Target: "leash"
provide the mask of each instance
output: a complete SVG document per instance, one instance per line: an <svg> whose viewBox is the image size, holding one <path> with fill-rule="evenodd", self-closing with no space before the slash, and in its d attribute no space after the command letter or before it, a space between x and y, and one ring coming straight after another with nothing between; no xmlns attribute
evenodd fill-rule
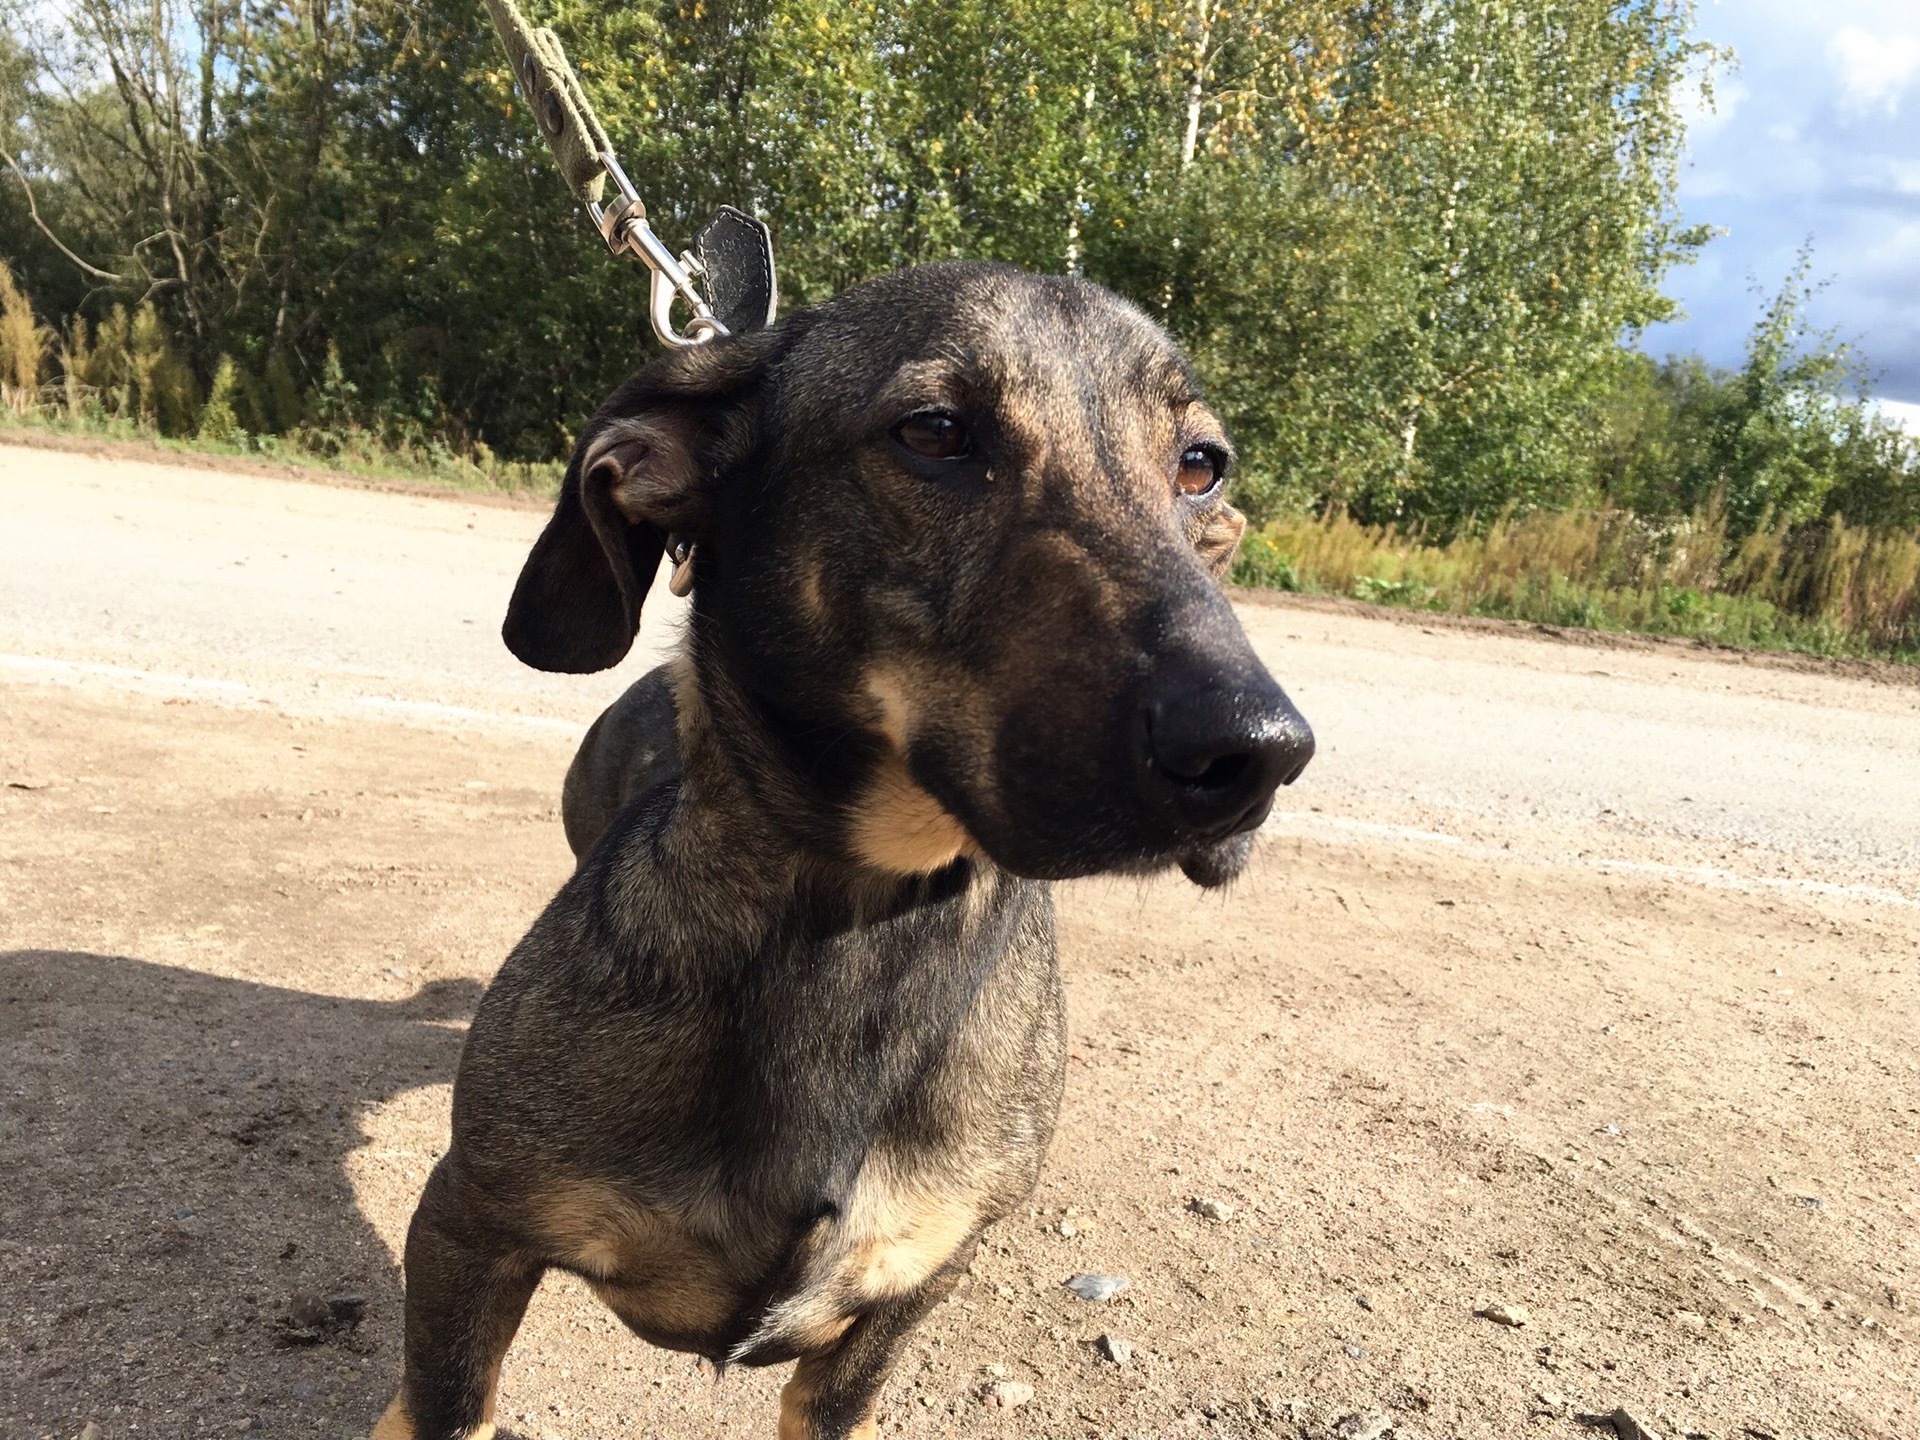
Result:
<svg viewBox="0 0 1920 1440"><path fill-rule="evenodd" d="M764 223L731 206L722 206L697 233L693 249L676 257L650 226L644 204L618 160L553 29L530 27L514 0L487 0L488 9L518 84L566 182L587 211L612 254L635 256L651 271L649 317L655 334L668 348L690 348L717 337L769 326L776 316L777 290L770 230ZM674 311L683 303L690 315L683 329L676 327ZM615 193L610 203L602 203L609 180Z"/></svg>

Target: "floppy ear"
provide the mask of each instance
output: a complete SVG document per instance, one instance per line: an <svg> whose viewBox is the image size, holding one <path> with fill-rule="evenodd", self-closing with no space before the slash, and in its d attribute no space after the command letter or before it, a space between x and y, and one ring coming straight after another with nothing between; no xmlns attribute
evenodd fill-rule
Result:
<svg viewBox="0 0 1920 1440"><path fill-rule="evenodd" d="M666 357L619 388L590 422L571 459L555 511L530 553L511 597L502 634L510 651L535 669L566 673L587 673L610 668L626 656L637 633L641 607L671 534L699 540L707 528L712 441L724 430L723 415L757 380L764 347L742 338Z"/></svg>
<svg viewBox="0 0 1920 1440"><path fill-rule="evenodd" d="M1223 579L1231 566L1246 527L1245 515L1222 501L1214 507L1195 537L1196 548L1204 565L1216 579Z"/></svg>

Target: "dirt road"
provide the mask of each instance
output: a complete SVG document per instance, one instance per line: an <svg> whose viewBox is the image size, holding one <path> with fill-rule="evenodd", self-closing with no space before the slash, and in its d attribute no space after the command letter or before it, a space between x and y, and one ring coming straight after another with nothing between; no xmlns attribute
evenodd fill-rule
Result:
<svg viewBox="0 0 1920 1440"><path fill-rule="evenodd" d="M1278 605L1246 605L1249 631L1320 734L1322 753L1276 817L1254 873L1224 898L1176 882L1073 885L1061 897L1074 1055L1061 1131L1031 1214L996 1231L962 1292L919 1333L887 1395L884 1434L1309 1437L1363 1433L1375 1413L1401 1437L1593 1436L1577 1417L1627 1409L1661 1437L1920 1437L1920 686L1733 662L1666 647L1604 648ZM497 622L537 511L0 448L0 1436L362 1436L398 1372L399 1248L417 1189L440 1150L461 1027L487 977L569 869L556 795L578 731L670 639L676 603L656 595L641 655L613 675L570 680L522 670L497 643ZM778 1373L712 1374L625 1337L574 1283L547 1283L506 1366L505 1432L525 1437L770 1435ZM300 1329L288 1307L300 1295L364 1297L360 1321ZM1059 1282L1088 1269L1127 1274L1132 1288L1104 1306L1075 1300ZM1020 1410L988 1411L973 1396L996 1365L1037 1392ZM1124 1367L1095 1349L1103 1333L1134 1342ZM1475 1315L1496 1303L1527 1309L1520 1328ZM1194 1197L1227 1202L1231 1219L1195 1214Z"/></svg>

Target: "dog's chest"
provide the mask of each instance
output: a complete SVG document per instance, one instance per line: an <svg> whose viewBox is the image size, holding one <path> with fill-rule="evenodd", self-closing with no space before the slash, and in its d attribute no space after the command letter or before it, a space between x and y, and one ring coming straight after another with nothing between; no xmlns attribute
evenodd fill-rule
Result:
<svg viewBox="0 0 1920 1440"><path fill-rule="evenodd" d="M689 1054L672 1104L648 1103L653 1137L676 1134L671 1150L650 1142L630 1152L629 1175L573 1186L550 1209L549 1243L643 1336L697 1350L720 1346L737 1359L811 1351L830 1341L859 1313L927 1285L988 1224L1029 1192L1057 1109L1061 1060L1058 981L1048 898L1040 891L1013 895L1018 904L927 916L763 958L704 1025L699 1057ZM657 1179L669 1165L680 1173L665 1194Z"/></svg>

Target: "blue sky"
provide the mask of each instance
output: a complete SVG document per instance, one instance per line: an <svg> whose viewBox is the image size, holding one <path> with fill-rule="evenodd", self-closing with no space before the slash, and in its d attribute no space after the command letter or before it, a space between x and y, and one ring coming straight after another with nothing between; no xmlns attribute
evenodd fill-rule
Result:
<svg viewBox="0 0 1920 1440"><path fill-rule="evenodd" d="M1699 37L1736 50L1740 64L1717 78L1717 109L1694 114L1679 203L1687 221L1724 228L1695 264L1672 272L1666 287L1689 317L1649 331L1644 347L1655 355L1695 349L1717 364L1737 363L1762 299L1749 288L1754 279L1771 295L1790 268L1798 245L1813 239L1815 277L1830 282L1811 309L1814 323L1836 328L1877 373L1874 389L1904 421L1920 425L1920 0L1700 0Z"/></svg>

